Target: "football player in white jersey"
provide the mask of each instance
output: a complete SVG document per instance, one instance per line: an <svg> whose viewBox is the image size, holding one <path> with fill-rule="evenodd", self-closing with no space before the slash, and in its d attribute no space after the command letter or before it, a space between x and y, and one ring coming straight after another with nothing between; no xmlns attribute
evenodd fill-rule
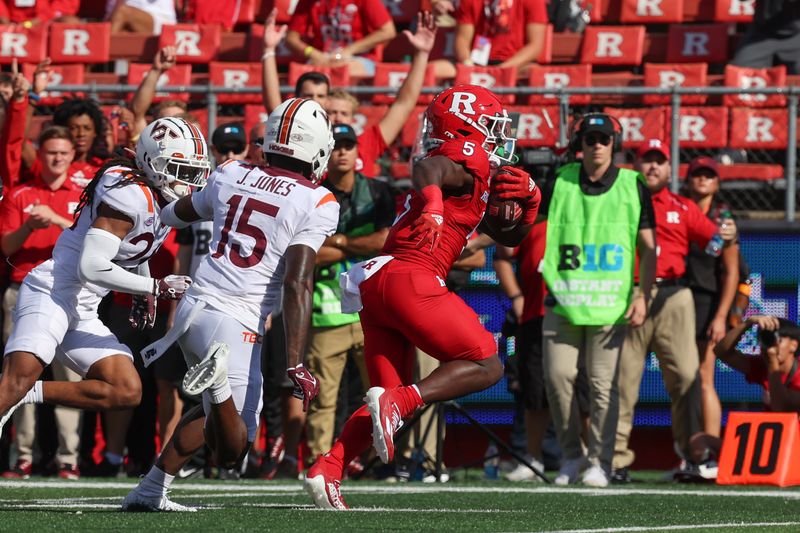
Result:
<svg viewBox="0 0 800 533"><path fill-rule="evenodd" d="M161 207L205 184L210 168L205 141L199 129L180 119L170 118L156 120L144 130L137 145L135 162L121 158L104 165L81 195L78 218L72 227L61 234L53 251L53 257L30 272L23 281L14 313L14 327L5 349L2 374L0 378L0 430L20 403L52 403L81 409L100 410L133 408L140 403L141 385L130 350L120 342L98 318L97 309L101 299L111 290L135 294L131 318L138 327L152 326L156 298L176 299L187 289L191 280L184 276L170 276L160 279L150 278L147 261L162 244L171 229L160 222ZM43 369L55 358L84 377L82 382L38 382Z"/></svg>
<svg viewBox="0 0 800 533"><path fill-rule="evenodd" d="M146 362L159 357L175 339L181 345L189 369L182 384L187 392L203 394L203 410L187 411L150 472L124 500L122 510L173 511L192 511L196 510L168 500L167 491L177 472L205 442L212 448L218 467L229 469L238 466L255 437L262 401L261 340L268 315L276 308L283 287L282 305L287 341L288 375L295 385L294 395L303 400L305 409L318 391L318 382L302 365L311 314L313 277L316 254L326 237L335 233L340 205L328 190L317 185L334 146L330 124L323 108L312 100L295 98L282 103L267 119L263 148L267 165L261 166L230 160L215 169L203 191L168 205L162 214L162 221L178 228L203 219L215 222L209 253L198 268L193 283L176 309L175 324L165 338L142 351Z"/></svg>

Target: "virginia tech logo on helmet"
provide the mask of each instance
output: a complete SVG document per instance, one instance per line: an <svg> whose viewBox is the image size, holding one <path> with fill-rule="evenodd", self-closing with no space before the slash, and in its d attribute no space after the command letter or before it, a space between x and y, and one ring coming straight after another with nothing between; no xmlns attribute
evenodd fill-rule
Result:
<svg viewBox="0 0 800 533"><path fill-rule="evenodd" d="M161 125L153 129L151 136L154 140L159 141L163 140L168 133L171 138L175 139L179 138L179 135L171 129L165 125Z"/></svg>

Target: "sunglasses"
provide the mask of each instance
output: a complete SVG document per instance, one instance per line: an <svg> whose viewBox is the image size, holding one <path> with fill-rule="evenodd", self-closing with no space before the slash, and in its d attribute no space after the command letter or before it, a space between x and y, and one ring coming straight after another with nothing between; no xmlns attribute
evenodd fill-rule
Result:
<svg viewBox="0 0 800 533"><path fill-rule="evenodd" d="M588 134L583 137L583 143L589 146L593 146L597 144L600 144L604 146L608 146L611 141L611 137L607 135L601 134Z"/></svg>

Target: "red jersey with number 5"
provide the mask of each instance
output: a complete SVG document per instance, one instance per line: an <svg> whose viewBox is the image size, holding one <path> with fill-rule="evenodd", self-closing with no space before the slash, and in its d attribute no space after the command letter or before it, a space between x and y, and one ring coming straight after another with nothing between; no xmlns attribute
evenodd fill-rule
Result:
<svg viewBox="0 0 800 533"><path fill-rule="evenodd" d="M291 245L305 245L317 252L326 238L334 233L338 223L339 205L332 193L297 174L279 168L254 166L244 162L230 160L215 170L202 190L192 195L192 205L203 220L213 220L213 233L209 248L210 252L198 266L193 283L188 293L210 306L235 318L249 329L260 332L267 315L272 312L279 296L285 269L284 255Z"/></svg>
<svg viewBox="0 0 800 533"><path fill-rule="evenodd" d="M395 221L382 251L383 254L392 256L398 261L413 263L440 276L444 280L455 261L459 258L467 241L468 235L472 233L483 218L489 193L489 180L490 170L487 152L473 142L460 140L450 140L428 153L427 157L444 156L461 165L474 177L472 192L461 196L448 196L444 190L444 224L438 248L432 255L427 245L417 249L417 240L410 240L410 226L420 215L425 204L424 200L416 191L412 191L406 199L402 210Z"/></svg>

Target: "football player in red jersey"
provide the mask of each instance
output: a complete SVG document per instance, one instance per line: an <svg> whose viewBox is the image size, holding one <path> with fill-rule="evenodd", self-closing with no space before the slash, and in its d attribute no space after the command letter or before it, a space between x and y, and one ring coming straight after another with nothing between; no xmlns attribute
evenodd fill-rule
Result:
<svg viewBox="0 0 800 533"><path fill-rule="evenodd" d="M381 255L353 267L340 281L345 293L342 310L351 301L350 313L363 305L361 316L365 339L365 357L372 387L367 393L366 404L352 415L330 452L321 456L307 473L305 487L319 508L347 509L338 489L344 466L368 447L371 440L382 461L389 463L394 455L393 436L407 416L426 403L447 400L485 389L500 380L503 370L493 336L481 326L476 313L460 298L447 290L444 279L466 244L467 236L477 227L509 247L518 244L534 222L541 196L528 173L513 167L515 140L509 136L510 118L494 93L479 86L463 85L447 89L433 99L425 114L425 155L413 168L414 188L391 229ZM490 193L504 199L515 198L523 203L524 211L520 224L501 232L482 219ZM412 345L440 360L442 366L414 385L410 377L414 361Z"/></svg>

